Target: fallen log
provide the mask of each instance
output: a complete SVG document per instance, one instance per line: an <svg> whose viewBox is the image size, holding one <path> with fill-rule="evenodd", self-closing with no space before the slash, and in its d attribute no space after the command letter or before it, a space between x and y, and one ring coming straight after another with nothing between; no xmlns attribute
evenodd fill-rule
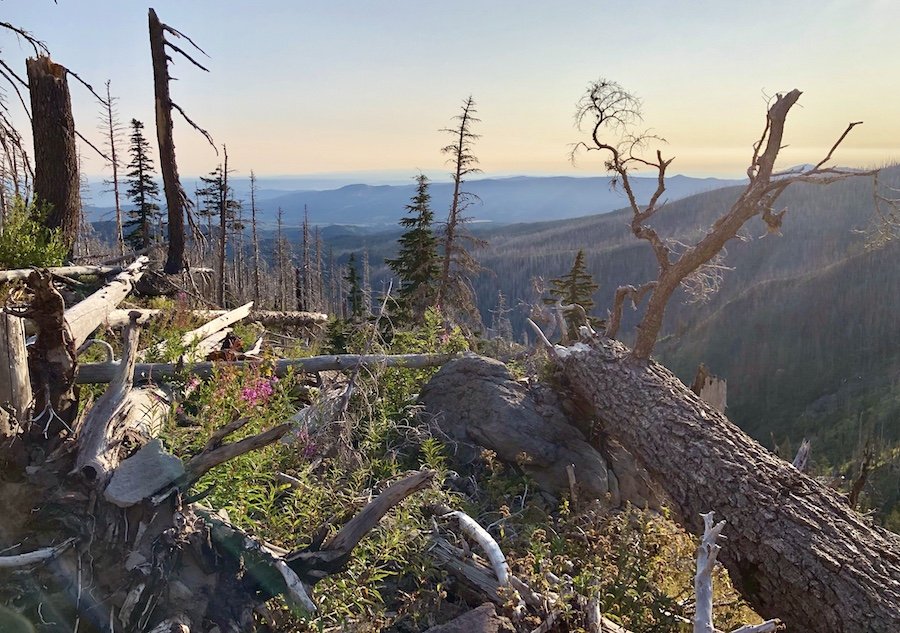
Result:
<svg viewBox="0 0 900 633"><path fill-rule="evenodd" d="M144 267L149 259L145 256L141 256L121 272L105 286L90 296L65 311L65 320L70 330L76 349L80 347L89 337L105 320L111 311L129 295L135 282L142 276Z"/></svg>
<svg viewBox="0 0 900 633"><path fill-rule="evenodd" d="M278 325L284 325L298 327L313 325L327 322L328 315L323 313L296 311L288 311L250 310L249 320L257 322L265 326ZM118 309L112 311L103 323L108 327L112 328L125 327L128 322L128 314L135 311L140 313L143 318L154 319L171 314L169 310L150 309L128 310ZM199 318L211 319L228 313L224 310L192 310L191 314Z"/></svg>
<svg viewBox="0 0 900 633"><path fill-rule="evenodd" d="M655 362L634 358L624 344L598 336L588 345L579 342L570 348L558 348L551 355L572 395L597 416L604 431L617 439L642 463L667 494L676 518L691 532L702 533L701 512L712 510L738 528L728 531L729 547L720 556L737 589L762 617L782 619L791 632L838 633L842 631L893 633L900 630L900 536L871 524L848 506L847 500L764 449L719 412L685 387L671 372Z"/></svg>
<svg viewBox="0 0 900 633"><path fill-rule="evenodd" d="M291 370L309 373L334 370L346 370L360 366L367 367L372 366L395 367L418 369L442 365L456 356L452 354L424 354L376 355L338 355L276 360L273 365L275 375L282 377ZM136 381L162 381L184 373L203 378L209 377L216 369L228 367L242 369L260 365L260 361L232 361L230 362L201 362L190 365L175 363L139 363L135 365L134 376ZM119 361L111 363L89 363L80 366L76 380L77 384L109 383L114 379L122 365Z"/></svg>
<svg viewBox="0 0 900 633"><path fill-rule="evenodd" d="M199 327L184 334L180 342L182 347L187 348L200 343L248 316L254 302L250 302L238 308L225 312ZM148 350L144 350L138 353L138 360L144 360L148 354L153 353L157 355L163 354L167 348L167 344L164 340ZM184 360L200 360L193 357Z"/></svg>
<svg viewBox="0 0 900 633"><path fill-rule="evenodd" d="M124 354L119 373L87 414L77 440L78 452L74 468L95 484L104 484L120 461L122 449L121 444L126 433L131 430L148 440L160 430L169 409L149 388L133 390L134 367L140 330L136 318L126 331Z"/></svg>

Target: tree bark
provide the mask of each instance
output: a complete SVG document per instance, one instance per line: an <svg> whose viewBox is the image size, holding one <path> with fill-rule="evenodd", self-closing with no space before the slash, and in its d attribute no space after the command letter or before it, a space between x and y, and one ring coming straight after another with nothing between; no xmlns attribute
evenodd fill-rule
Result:
<svg viewBox="0 0 900 633"><path fill-rule="evenodd" d="M599 337L590 346L579 344L557 354L556 363L574 395L601 420L604 429L638 458L666 492L681 523L691 532L702 533L701 513L712 511L729 522L728 543L720 555L736 587L761 616L781 618L793 633L835 633L853 631L892 633L900 630L900 536L870 524L850 508L845 498L796 470L792 465L771 454L683 385L673 374L655 362L635 359L622 343Z"/></svg>
<svg viewBox="0 0 900 633"><path fill-rule="evenodd" d="M173 133L172 106L169 89L169 75L165 48L164 27L152 7L149 11L149 32L154 81L155 103L157 137L160 155L160 170L162 175L166 199L168 220L168 249L164 272L168 274L179 274L184 268L185 235L184 205L186 197L180 182L176 160Z"/></svg>
<svg viewBox="0 0 900 633"><path fill-rule="evenodd" d="M77 237L81 211L78 161L75 140L75 129L67 80L67 70L46 56L26 59L26 65L32 110L32 125L34 144L35 172L34 177L34 196L37 201L51 205L46 221L47 227L60 229L63 240L71 253Z"/></svg>

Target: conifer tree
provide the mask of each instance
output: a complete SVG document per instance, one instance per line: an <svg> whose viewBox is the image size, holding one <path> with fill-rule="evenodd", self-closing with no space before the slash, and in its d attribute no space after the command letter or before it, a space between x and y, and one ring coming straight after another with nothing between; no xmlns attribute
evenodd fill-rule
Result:
<svg viewBox="0 0 900 633"><path fill-rule="evenodd" d="M417 186L416 193L411 202L406 208L410 215L400 220L400 224L408 230L399 238L400 247L397 258L385 260L387 264L398 277L400 285L397 300L397 315L398 319L418 324L422 324L426 309L435 303L437 292L437 284L440 271L436 237L433 229L434 215L430 207L430 199L428 178L421 174L416 177Z"/></svg>
<svg viewBox="0 0 900 633"><path fill-rule="evenodd" d="M126 176L128 187L126 194L135 207L127 212L128 220L124 224L125 240L133 249L140 250L151 245L154 235L154 227L158 227L162 215L159 204L159 187L153 178L154 165L150 156L150 144L143 134L144 123L132 118L131 125L130 147L131 161L128 166L129 171Z"/></svg>
<svg viewBox="0 0 900 633"><path fill-rule="evenodd" d="M586 269L584 250L579 250L570 271L562 277L551 280L550 297L544 299L544 303L550 305L561 304L565 306L577 305L584 309L585 316L589 314L594 305L592 297L599 287L594 281L592 276ZM576 337L577 325L585 323L579 322L580 316L570 308L567 312L568 335L571 339ZM596 318L587 317L593 323L597 322Z"/></svg>
<svg viewBox="0 0 900 633"><path fill-rule="evenodd" d="M356 262L355 253L351 253L344 278L348 288L347 303L348 316L351 318L361 318L364 312L363 299L363 294L360 282L359 273L356 266Z"/></svg>

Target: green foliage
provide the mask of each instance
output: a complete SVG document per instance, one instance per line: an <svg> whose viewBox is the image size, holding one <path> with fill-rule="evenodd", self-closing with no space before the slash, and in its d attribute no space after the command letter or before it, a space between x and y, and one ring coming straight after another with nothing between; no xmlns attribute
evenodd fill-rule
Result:
<svg viewBox="0 0 900 633"><path fill-rule="evenodd" d="M360 279L356 264L355 253L351 253L347 265L344 280L348 285L347 310L352 319L358 319L362 317L364 312L364 298L360 283Z"/></svg>
<svg viewBox="0 0 900 633"><path fill-rule="evenodd" d="M9 269L18 269L32 266L45 267L59 266L64 263L68 250L58 229L48 229L44 223L49 211L48 205L37 205L32 201L27 207L23 199L17 197L4 221L0 235L0 268Z"/></svg>
<svg viewBox="0 0 900 633"><path fill-rule="evenodd" d="M408 230L399 238L400 248L396 259L386 259L386 263L399 278L400 284L399 291L397 295L396 320L402 323L422 324L426 309L435 303L437 292L437 282L440 271L437 250L437 239L433 231L434 215L430 207L430 195L428 191L428 178L421 174L416 177L417 189L411 203L406 208L411 217L406 217L400 220L400 224Z"/></svg>
<svg viewBox="0 0 900 633"><path fill-rule="evenodd" d="M587 271L584 250L579 250L570 271L564 276L551 280L550 297L542 299L545 304L552 305L559 303L566 305L579 305L584 309L585 315L589 314L594 305L593 296L599 286L594 282L591 274ZM571 308L567 313L568 334L570 338L576 338L577 334L578 316ZM596 322L595 318L590 320Z"/></svg>
<svg viewBox="0 0 900 633"><path fill-rule="evenodd" d="M150 144L143 134L144 123L132 118L131 124L132 130L130 141L131 161L128 166L130 170L126 175L127 190L125 195L134 203L134 208L126 212L128 219L123 226L125 241L136 250L148 247L154 240L154 236L158 234L162 215L159 204L159 188L153 177L154 167L150 152Z"/></svg>

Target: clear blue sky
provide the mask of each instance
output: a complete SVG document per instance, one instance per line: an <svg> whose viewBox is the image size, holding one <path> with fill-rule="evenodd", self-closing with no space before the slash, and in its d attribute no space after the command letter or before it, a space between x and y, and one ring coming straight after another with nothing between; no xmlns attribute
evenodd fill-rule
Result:
<svg viewBox="0 0 900 633"><path fill-rule="evenodd" d="M586 160L574 168L567 160L568 144L581 138L573 126L573 106L590 80L603 76L613 79L644 99L645 124L670 142L666 153L677 157L671 172L698 175L741 175L764 118L764 95L799 87L805 94L789 121L785 164L817 161L851 120L864 120L836 157L841 164L872 165L900 158L900 86L896 64L900 56L900 3L894 0L618 1L407 1L159 0L152 4L162 20L194 38L209 54L207 75L175 56L173 98L221 144L227 143L231 162L244 175L251 169L262 175L356 172L443 173L441 133L468 94L475 96L481 121L476 152L486 175L549 173L584 175L600 172L599 164ZM54 58L99 88L110 78L123 123L135 117L152 126L153 100L145 2L122 0L2 0L2 19L28 29L48 44ZM210 146L176 117L176 145L182 174L192 176L209 171L218 161ZM97 106L81 87L71 82L77 126L98 143ZM3 58L24 75L24 58L30 50L4 34L0 40ZM84 171L93 175L102 173L101 161L89 158Z"/></svg>

